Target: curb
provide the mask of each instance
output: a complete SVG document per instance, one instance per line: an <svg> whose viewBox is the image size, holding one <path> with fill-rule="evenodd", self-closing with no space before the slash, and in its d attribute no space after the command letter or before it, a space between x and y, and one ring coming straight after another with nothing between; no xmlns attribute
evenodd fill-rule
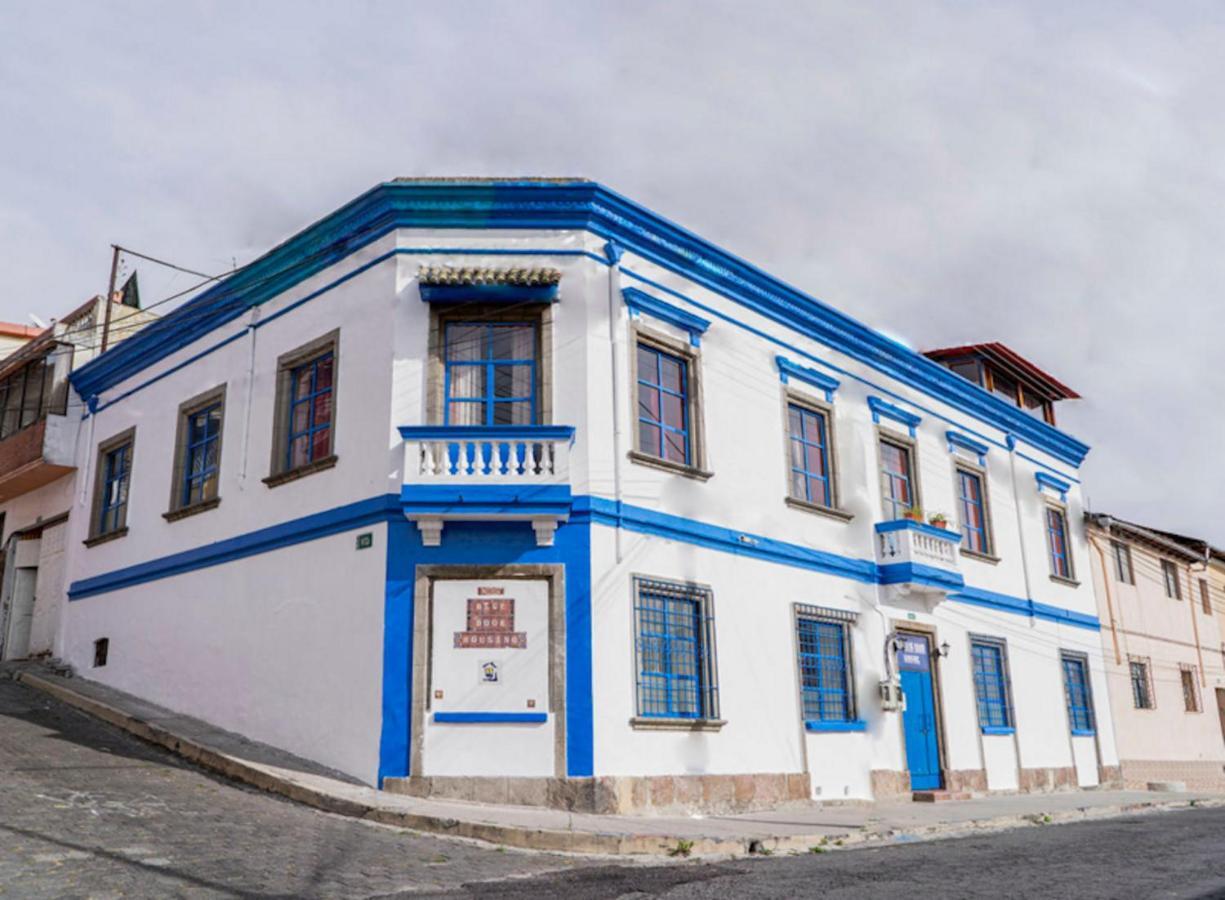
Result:
<svg viewBox="0 0 1225 900"><path fill-rule="evenodd" d="M415 831L468 839L511 848L590 855L671 857L728 857L833 851L861 846L931 840L973 833L1101 819L1142 812L1225 806L1225 799L1137 802L1105 807L1084 807L1047 814L1025 814L887 830L856 829L842 834L796 835L723 838L694 836L692 840L658 835L573 831L484 823L384 807L327 793L264 767L221 752L28 671L16 673L16 680L195 764L230 779L330 813Z"/></svg>

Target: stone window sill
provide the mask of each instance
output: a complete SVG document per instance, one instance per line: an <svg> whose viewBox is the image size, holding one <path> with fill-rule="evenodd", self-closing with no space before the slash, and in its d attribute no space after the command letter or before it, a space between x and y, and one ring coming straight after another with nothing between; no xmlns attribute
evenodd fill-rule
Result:
<svg viewBox="0 0 1225 900"><path fill-rule="evenodd" d="M197 502L193 504L168 511L162 514L163 518L168 522L172 522L214 509L221 503L221 497L215 497L207 500Z"/></svg>
<svg viewBox="0 0 1225 900"><path fill-rule="evenodd" d="M659 731L676 731L719 732L726 723L726 720L650 717L635 717L630 719L630 725L636 730Z"/></svg>
<svg viewBox="0 0 1225 900"><path fill-rule="evenodd" d="M855 516L847 511L810 502L787 496L785 503L788 507L810 513L823 516L843 522L851 522Z"/></svg>
<svg viewBox="0 0 1225 900"><path fill-rule="evenodd" d="M968 558L992 565L996 565L1001 561L1000 557L991 554L960 548L960 557Z"/></svg>
<svg viewBox="0 0 1225 900"><path fill-rule="evenodd" d="M1080 587L1080 582L1074 579L1068 578L1050 573L1049 577L1052 582L1071 587Z"/></svg>
<svg viewBox="0 0 1225 900"><path fill-rule="evenodd" d="M129 530L127 526L120 528L101 534L93 536L83 541L83 544L87 547L92 547L114 540L121 538L127 535Z"/></svg>
<svg viewBox="0 0 1225 900"><path fill-rule="evenodd" d="M331 455L307 464L282 472L274 474L262 479L263 483L271 488L297 480L317 472L333 468L338 463L338 456Z"/></svg>
<svg viewBox="0 0 1225 900"><path fill-rule="evenodd" d="M704 482L710 479L714 473L697 467L667 460L645 454L636 450L628 452L628 457L632 462L649 467L658 469L687 477Z"/></svg>

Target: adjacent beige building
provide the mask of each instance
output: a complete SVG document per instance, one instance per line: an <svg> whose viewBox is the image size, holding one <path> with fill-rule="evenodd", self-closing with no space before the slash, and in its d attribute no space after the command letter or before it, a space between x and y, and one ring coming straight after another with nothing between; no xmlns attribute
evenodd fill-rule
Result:
<svg viewBox="0 0 1225 900"><path fill-rule="evenodd" d="M1204 541L1164 532L1101 514L1087 515L1091 570L1099 606L1109 694L1123 779L1127 787L1142 788L1153 782L1181 781L1190 790L1225 790L1225 572L1225 557Z"/></svg>

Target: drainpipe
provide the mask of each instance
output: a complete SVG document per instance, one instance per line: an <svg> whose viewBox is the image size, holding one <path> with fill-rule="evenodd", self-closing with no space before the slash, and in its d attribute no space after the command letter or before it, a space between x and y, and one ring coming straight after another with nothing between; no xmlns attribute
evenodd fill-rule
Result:
<svg viewBox="0 0 1225 900"><path fill-rule="evenodd" d="M251 422L251 415L256 357L256 327L259 320L260 307L256 306L252 308L247 330L249 338L249 356L246 383L246 390L242 447L240 463L239 484L240 490L244 490L247 478L248 456Z"/></svg>
<svg viewBox="0 0 1225 900"><path fill-rule="evenodd" d="M1098 554L1105 595L1116 665L1121 665L1122 661L1113 602L1110 584L1111 579L1104 552L1096 536L1091 533L1087 535L1089 542ZM1111 525L1111 521L1107 516L1101 524L1109 532Z"/></svg>
<svg viewBox="0 0 1225 900"><path fill-rule="evenodd" d="M622 407L625 399L622 395L622 367L624 363L623 343L620 337L621 332L617 325L620 304L618 297L620 278L620 260L623 254L623 248L609 240L604 246L604 253L609 263L608 288L608 330L611 359L611 408L613 412L613 492L618 516L620 515L622 498L623 429L622 422ZM615 558L618 565L623 561L623 539L622 530L619 524L615 529Z"/></svg>
<svg viewBox="0 0 1225 900"><path fill-rule="evenodd" d="M1016 438L1009 433L1006 437L1006 443L1009 453L1010 474L1011 484L1014 501L1014 509L1018 531L1026 596L1027 601L1031 604L1030 628L1036 627L1036 621L1032 613L1033 594L1032 590L1022 513L1017 482L1016 459Z"/></svg>

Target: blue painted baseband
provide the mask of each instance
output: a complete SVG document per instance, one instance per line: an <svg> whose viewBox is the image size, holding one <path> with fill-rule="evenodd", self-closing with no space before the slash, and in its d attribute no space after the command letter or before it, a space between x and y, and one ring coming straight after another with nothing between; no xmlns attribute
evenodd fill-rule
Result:
<svg viewBox="0 0 1225 900"><path fill-rule="evenodd" d="M1038 602L966 586L960 575L931 567L902 564L879 566L869 560L860 560L594 496L575 496L570 505L570 521L575 524L600 524L790 566L814 570L868 584L888 584L915 581L951 591L948 599L1006 612L1099 631L1098 617ZM380 521L401 520L406 507L400 496L383 495L205 546L74 582L67 593L73 601L273 550Z"/></svg>
<svg viewBox="0 0 1225 900"><path fill-rule="evenodd" d="M532 485L520 486L498 485L404 485L399 499L403 510L407 514L452 516L473 515L514 516L520 517L537 516L563 517L569 514L572 504L572 497L569 485Z"/></svg>
<svg viewBox="0 0 1225 900"><path fill-rule="evenodd" d="M558 293L558 285L527 286L498 284L466 285L430 285L420 284L419 289L422 302L442 305L473 302L490 303L551 303L556 301Z"/></svg>
<svg viewBox="0 0 1225 900"><path fill-rule="evenodd" d="M433 721L439 723L467 723L478 724L501 723L547 723L547 714L543 712L473 712L455 711L447 712L439 711L432 714Z"/></svg>
<svg viewBox="0 0 1225 900"><path fill-rule="evenodd" d="M1096 735L1095 729L1071 729L1072 736L1077 737L1092 737Z"/></svg>
<svg viewBox="0 0 1225 900"><path fill-rule="evenodd" d="M862 732L866 730L866 722L862 720L836 721L805 720L805 729L809 732Z"/></svg>
<svg viewBox="0 0 1225 900"><path fill-rule="evenodd" d="M1015 728L1010 726L981 726L981 733L984 735L998 736L1015 734Z"/></svg>

